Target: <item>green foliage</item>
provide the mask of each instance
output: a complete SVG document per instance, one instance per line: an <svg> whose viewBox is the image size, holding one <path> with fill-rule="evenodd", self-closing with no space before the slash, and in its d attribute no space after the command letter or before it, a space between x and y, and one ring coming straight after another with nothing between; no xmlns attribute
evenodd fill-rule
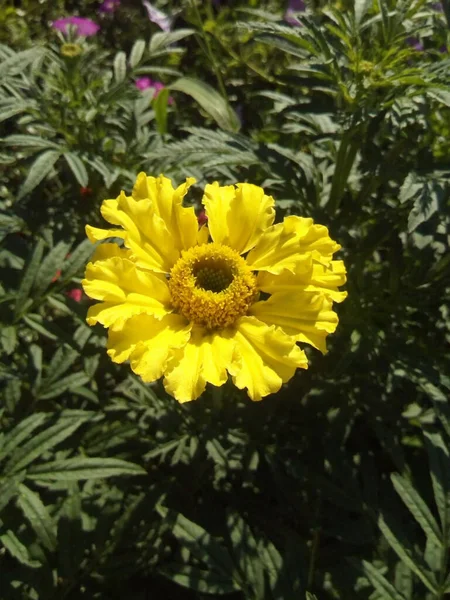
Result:
<svg viewBox="0 0 450 600"><path fill-rule="evenodd" d="M113 13L98 13L98 2L86 0L76 10L102 25L98 35L84 39L58 33L46 24L75 10L72 2L24 2L22 12L10 2L0 8L0 84L0 486L0 559L2 598L15 600L101 598L219 598L265 600L443 600L450 592L450 411L449 407L450 275L449 57L441 47L448 43L450 3L444 0L444 13L422 0L310 0L296 27L283 18L288 2L261 0L225 2L161 1L153 4L174 18L171 32L161 31L139 3L123 0ZM310 368L263 402L253 404L229 384L187 405L177 404L159 384L147 385L106 356L104 329L85 324L89 301L81 290L82 271L96 248L85 239L84 224L99 224L99 202L130 188L140 170L181 181L195 175L199 185L218 179L223 185L246 180L263 186L277 201L277 220L289 213L309 216L328 226L348 270L348 298L339 309L340 325L326 356L312 358ZM164 81L165 89L137 89L135 83L140 76ZM64 54L66 41L79 45L76 56ZM198 207L199 187L187 201Z"/></svg>

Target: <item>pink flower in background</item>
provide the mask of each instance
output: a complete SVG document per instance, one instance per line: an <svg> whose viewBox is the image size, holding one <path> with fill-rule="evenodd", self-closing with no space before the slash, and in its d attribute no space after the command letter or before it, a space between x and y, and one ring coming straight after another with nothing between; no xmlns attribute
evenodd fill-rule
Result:
<svg viewBox="0 0 450 600"><path fill-rule="evenodd" d="M173 18L168 16L164 13L158 9L149 2L147 0L143 0L143 5L146 9L148 14L149 20L159 26L163 31L168 32L170 31L172 26Z"/></svg>
<svg viewBox="0 0 450 600"><path fill-rule="evenodd" d="M74 16L63 18L57 20L52 23L52 27L60 31L65 34L67 34L69 25L72 25L75 29L77 34L81 36L87 37L95 35L99 30L100 26L91 20L85 18Z"/></svg>
<svg viewBox="0 0 450 600"><path fill-rule="evenodd" d="M154 90L154 99L158 96L159 92L166 87L163 83L159 81L155 81L148 77L142 77L135 80L135 84L138 89L142 91L151 88ZM168 101L169 104L173 104L173 98L169 96Z"/></svg>
<svg viewBox="0 0 450 600"><path fill-rule="evenodd" d="M302 26L301 22L296 18L295 14L300 12L304 12L306 8L304 0L289 0L286 12L283 19L291 25L296 26Z"/></svg>
<svg viewBox="0 0 450 600"><path fill-rule="evenodd" d="M121 0L104 0L100 6L98 11L105 13L110 13L114 12L121 2Z"/></svg>
<svg viewBox="0 0 450 600"><path fill-rule="evenodd" d="M78 303L82 300L83 292L81 288L74 288L66 292L66 296Z"/></svg>

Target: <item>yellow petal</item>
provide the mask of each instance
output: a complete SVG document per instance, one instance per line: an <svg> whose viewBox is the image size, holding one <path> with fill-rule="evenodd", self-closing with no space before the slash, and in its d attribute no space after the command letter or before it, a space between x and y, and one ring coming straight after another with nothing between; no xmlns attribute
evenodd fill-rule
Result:
<svg viewBox="0 0 450 600"><path fill-rule="evenodd" d="M173 314L167 315L161 319L157 319L149 315L142 314L129 318L121 329L110 329L108 339L108 354L114 362L121 363L129 359L133 371L142 377L145 382L151 382L160 378L163 374L174 350L185 345L189 339L191 327L182 316Z"/></svg>
<svg viewBox="0 0 450 600"><path fill-rule="evenodd" d="M130 259L131 252L115 243L101 243L96 249L91 259L91 262L95 262L99 260L105 260L109 258L117 257Z"/></svg>
<svg viewBox="0 0 450 600"><path fill-rule="evenodd" d="M118 238L124 239L126 233L121 229L112 229L108 230L94 227L86 224L85 228L86 234L88 238L91 243L95 243L104 239L117 237Z"/></svg>
<svg viewBox="0 0 450 600"><path fill-rule="evenodd" d="M323 264L328 264L332 259L333 253L340 249L340 246L329 237L327 228L321 225L314 225L313 219L290 216L285 218L283 222L268 228L261 237L255 248L250 252L246 260L249 265L254 269L267 271L274 274L279 274L285 269L289 270L294 273L307 261L312 259Z"/></svg>
<svg viewBox="0 0 450 600"><path fill-rule="evenodd" d="M310 344L324 353L326 352L326 336L335 331L338 323L338 315L332 311L332 301L323 295L317 294L295 294L288 292L281 292L272 295L267 301L260 301L252 305L249 312L265 323L281 327L288 335L293 336L298 341Z"/></svg>
<svg viewBox="0 0 450 600"><path fill-rule="evenodd" d="M287 382L294 374L297 368L307 368L308 364L305 354L296 344L294 338L287 335L280 329L273 326L269 326L254 317L241 317L238 323L233 338L236 344L233 362L228 369L233 377L234 384L240 389L247 388L251 399L257 401L270 394L278 391L283 383Z"/></svg>
<svg viewBox="0 0 450 600"><path fill-rule="evenodd" d="M273 223L275 214L273 198L264 194L264 190L260 187L252 184L242 183L232 186L221 187L216 183L205 185L205 192L202 201L204 205L208 219L208 227L213 241L225 244L242 254L248 251L255 246L264 231Z"/></svg>
<svg viewBox="0 0 450 600"><path fill-rule="evenodd" d="M310 253L305 254L300 251L299 237L295 227L295 217L286 217L283 222L268 228L262 235L254 249L250 251L246 259L247 264L253 269L267 271L274 274L278 274L287 269L294 272L300 269L303 271L308 269L312 264L312 258Z"/></svg>
<svg viewBox="0 0 450 600"><path fill-rule="evenodd" d="M257 285L260 290L272 294L279 292L288 292L294 294L298 294L304 292L315 292L324 294L334 301L341 302L346 298L347 292L338 291L338 287L345 284L346 280L346 270L343 261L332 261L327 265L323 265L319 263L314 263L309 269L299 270L295 273L285 270L278 275L274 275L268 272L259 272L257 279Z"/></svg>
<svg viewBox="0 0 450 600"><path fill-rule="evenodd" d="M132 316L143 312L160 318L171 311L170 295L165 277L148 271L140 270L132 261L119 257L114 257L87 264L85 278L82 282L85 293L92 298L103 301L91 307L88 312L87 321L90 326L99 322L106 327L113 325L117 328L123 325L124 321Z"/></svg>
<svg viewBox="0 0 450 600"><path fill-rule="evenodd" d="M230 332L210 333L203 329L197 327L192 330L191 338L185 346L173 355L172 362L175 366L167 373L164 382L166 391L173 396L180 402L184 402L196 399L203 393L207 382L217 386L223 385L227 379L227 368L231 362L234 344Z"/></svg>
<svg viewBox="0 0 450 600"><path fill-rule="evenodd" d="M329 237L328 228L322 225L315 224L311 218L304 218L296 216L292 216L287 218L292 220L293 225L296 232L299 237L299 253L311 253L312 257L317 261L324 264L328 264L332 259L333 254L342 247Z"/></svg>
<svg viewBox="0 0 450 600"><path fill-rule="evenodd" d="M196 244L198 224L194 208L181 206L183 199L189 189L195 182L195 178L187 178L186 182L174 189L171 180L161 175L157 178L148 176L144 173L140 173L137 178L132 195L135 200L149 199L155 212L164 222L173 241L172 242L178 250L187 249Z"/></svg>

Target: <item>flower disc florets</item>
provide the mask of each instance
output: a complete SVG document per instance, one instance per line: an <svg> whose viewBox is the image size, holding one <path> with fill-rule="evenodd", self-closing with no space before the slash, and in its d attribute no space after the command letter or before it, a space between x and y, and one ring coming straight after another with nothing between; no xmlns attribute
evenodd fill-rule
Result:
<svg viewBox="0 0 450 600"><path fill-rule="evenodd" d="M169 286L173 306L190 321L202 326L209 330L221 329L231 325L240 317L245 315L257 296L256 279L242 257L235 251L230 248L219 243L209 243L184 251L170 272Z"/></svg>

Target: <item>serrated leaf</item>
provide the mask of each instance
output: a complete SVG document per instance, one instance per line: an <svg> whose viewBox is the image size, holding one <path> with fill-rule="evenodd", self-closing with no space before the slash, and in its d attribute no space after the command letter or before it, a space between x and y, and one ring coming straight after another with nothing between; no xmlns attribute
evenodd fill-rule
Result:
<svg viewBox="0 0 450 600"><path fill-rule="evenodd" d="M21 483L19 486L19 494L17 498L17 503L20 508L41 542L48 550L53 551L56 547L56 542L55 525L46 508L37 494Z"/></svg>
<svg viewBox="0 0 450 600"><path fill-rule="evenodd" d="M36 277L37 270L42 258L44 249L44 243L42 239L38 239L37 243L33 250L30 258L27 262L27 265L18 290L17 295L15 309L14 313L16 318L27 300Z"/></svg>
<svg viewBox="0 0 450 600"><path fill-rule="evenodd" d="M39 481L68 481L96 479L128 475L146 475L146 471L140 466L120 459L110 458L99 458L77 457L68 459L59 460L33 467L27 472L27 478Z"/></svg>
<svg viewBox="0 0 450 600"><path fill-rule="evenodd" d="M240 122L235 112L224 98L212 87L208 84L197 79L189 77L182 77L170 85L169 89L184 93L192 97L216 122L223 130L237 132L240 128Z"/></svg>
<svg viewBox="0 0 450 600"><path fill-rule="evenodd" d="M441 533L439 527L430 510L413 486L410 481L398 474L393 473L391 477L394 487L409 510L418 523L422 528L427 537L433 541L437 546L442 546Z"/></svg>
<svg viewBox="0 0 450 600"><path fill-rule="evenodd" d="M235 568L232 560L227 550L206 531L202 527L186 518L180 513L166 509L167 508L158 505L157 510L161 516L171 522L173 534L184 543L191 552L195 556L217 572L227 577L234 578Z"/></svg>
<svg viewBox="0 0 450 600"><path fill-rule="evenodd" d="M113 65L114 69L114 76L117 83L121 82L125 79L126 75L126 56L125 52L121 51L116 54Z"/></svg>
<svg viewBox="0 0 450 600"><path fill-rule="evenodd" d="M87 171L85 166L83 162L80 157L76 154L72 152L67 152L63 154L68 165L80 186L85 187L88 185L89 179Z"/></svg>
<svg viewBox="0 0 450 600"><path fill-rule="evenodd" d="M32 432L40 426L49 416L44 413L34 413L17 424L11 431L6 434L0 456L0 460L7 456L25 440L30 436Z"/></svg>
<svg viewBox="0 0 450 600"><path fill-rule="evenodd" d="M44 380L40 388L37 392L37 397L40 399L50 399L59 396L65 392L84 385L90 381L90 376L83 372L77 372L79 373L74 373L55 381Z"/></svg>
<svg viewBox="0 0 450 600"><path fill-rule="evenodd" d="M77 275L82 268L84 268L95 250L96 246L92 244L89 240L83 240L71 253L62 266L62 273L60 278L62 282L68 282L73 277Z"/></svg>
<svg viewBox="0 0 450 600"><path fill-rule="evenodd" d="M48 150L38 155L38 156L29 169L28 174L20 189L17 197L19 200L34 190L50 172L55 164L61 156L61 152L54 150Z"/></svg>
<svg viewBox="0 0 450 600"><path fill-rule="evenodd" d="M230 537L233 547L233 553L237 560L244 581L250 583L257 598L265 598L265 580L262 562L256 558L258 555L258 544L250 528L238 513L230 513L227 520L227 524Z"/></svg>
<svg viewBox="0 0 450 600"><path fill-rule="evenodd" d="M24 71L30 63L31 63L36 59L38 55L44 52L43 48L34 47L30 49L15 53L0 63L0 80L4 80L7 76L20 73Z"/></svg>
<svg viewBox="0 0 450 600"><path fill-rule="evenodd" d="M240 590L236 583L231 579L224 576L213 571L202 570L193 566L178 564L170 564L159 569L158 572L168 579L181 586L197 592L208 594L223 595L229 594Z"/></svg>
<svg viewBox="0 0 450 600"><path fill-rule="evenodd" d="M450 537L450 474L449 469L450 459L448 449L440 433L434 433L426 431L424 433L426 446L428 454L430 467L430 472L436 505L439 513L442 530L447 533L447 539L443 542L448 544Z"/></svg>
<svg viewBox="0 0 450 600"><path fill-rule="evenodd" d="M38 136L21 134L16 134L8 136L2 140L2 143L6 144L10 146L26 147L38 149L54 149L61 150L59 145L52 141Z"/></svg>
<svg viewBox="0 0 450 600"><path fill-rule="evenodd" d="M434 575L427 567L423 560L413 549L404 537L399 531L394 531L393 527L387 523L383 515L379 516L378 525L386 540L399 557L405 564L409 568L416 574L431 592L437 593L438 585Z"/></svg>
<svg viewBox="0 0 450 600"><path fill-rule="evenodd" d="M12 102L12 103L5 105L6 104L0 105L0 122L4 121L11 117L21 113L29 109L31 103L22 101L23 102L17 101Z"/></svg>
<svg viewBox="0 0 450 600"><path fill-rule="evenodd" d="M23 481L26 473L23 472L13 477L9 476L4 477L0 477L0 511L2 511L7 505L13 497L17 495L18 491L18 487L21 481Z"/></svg>
<svg viewBox="0 0 450 600"><path fill-rule="evenodd" d="M142 58L145 49L146 43L143 39L138 39L134 44L130 53L129 62L131 67L134 68L138 65Z"/></svg>
<svg viewBox="0 0 450 600"><path fill-rule="evenodd" d="M3 545L10 555L16 559L21 563L31 568L38 568L43 565L37 560L32 559L29 554L27 547L23 544L22 544L13 531L9 530L0 536L0 540Z"/></svg>
<svg viewBox="0 0 450 600"><path fill-rule="evenodd" d="M389 583L381 572L369 562L362 560L360 564L356 561L352 561L360 566L362 570L376 591L380 593L383 600L407 600L394 586Z"/></svg>
<svg viewBox="0 0 450 600"><path fill-rule="evenodd" d="M61 267L69 249L70 245L62 241L53 247L43 260L36 272L36 275L32 289L34 298L37 298L43 294L55 277L57 272Z"/></svg>
<svg viewBox="0 0 450 600"><path fill-rule="evenodd" d="M80 415L79 411L64 411L54 425L49 427L31 439L15 452L5 467L5 473L17 473L23 469L43 454L67 438L83 423L92 418L93 413L84 413Z"/></svg>

